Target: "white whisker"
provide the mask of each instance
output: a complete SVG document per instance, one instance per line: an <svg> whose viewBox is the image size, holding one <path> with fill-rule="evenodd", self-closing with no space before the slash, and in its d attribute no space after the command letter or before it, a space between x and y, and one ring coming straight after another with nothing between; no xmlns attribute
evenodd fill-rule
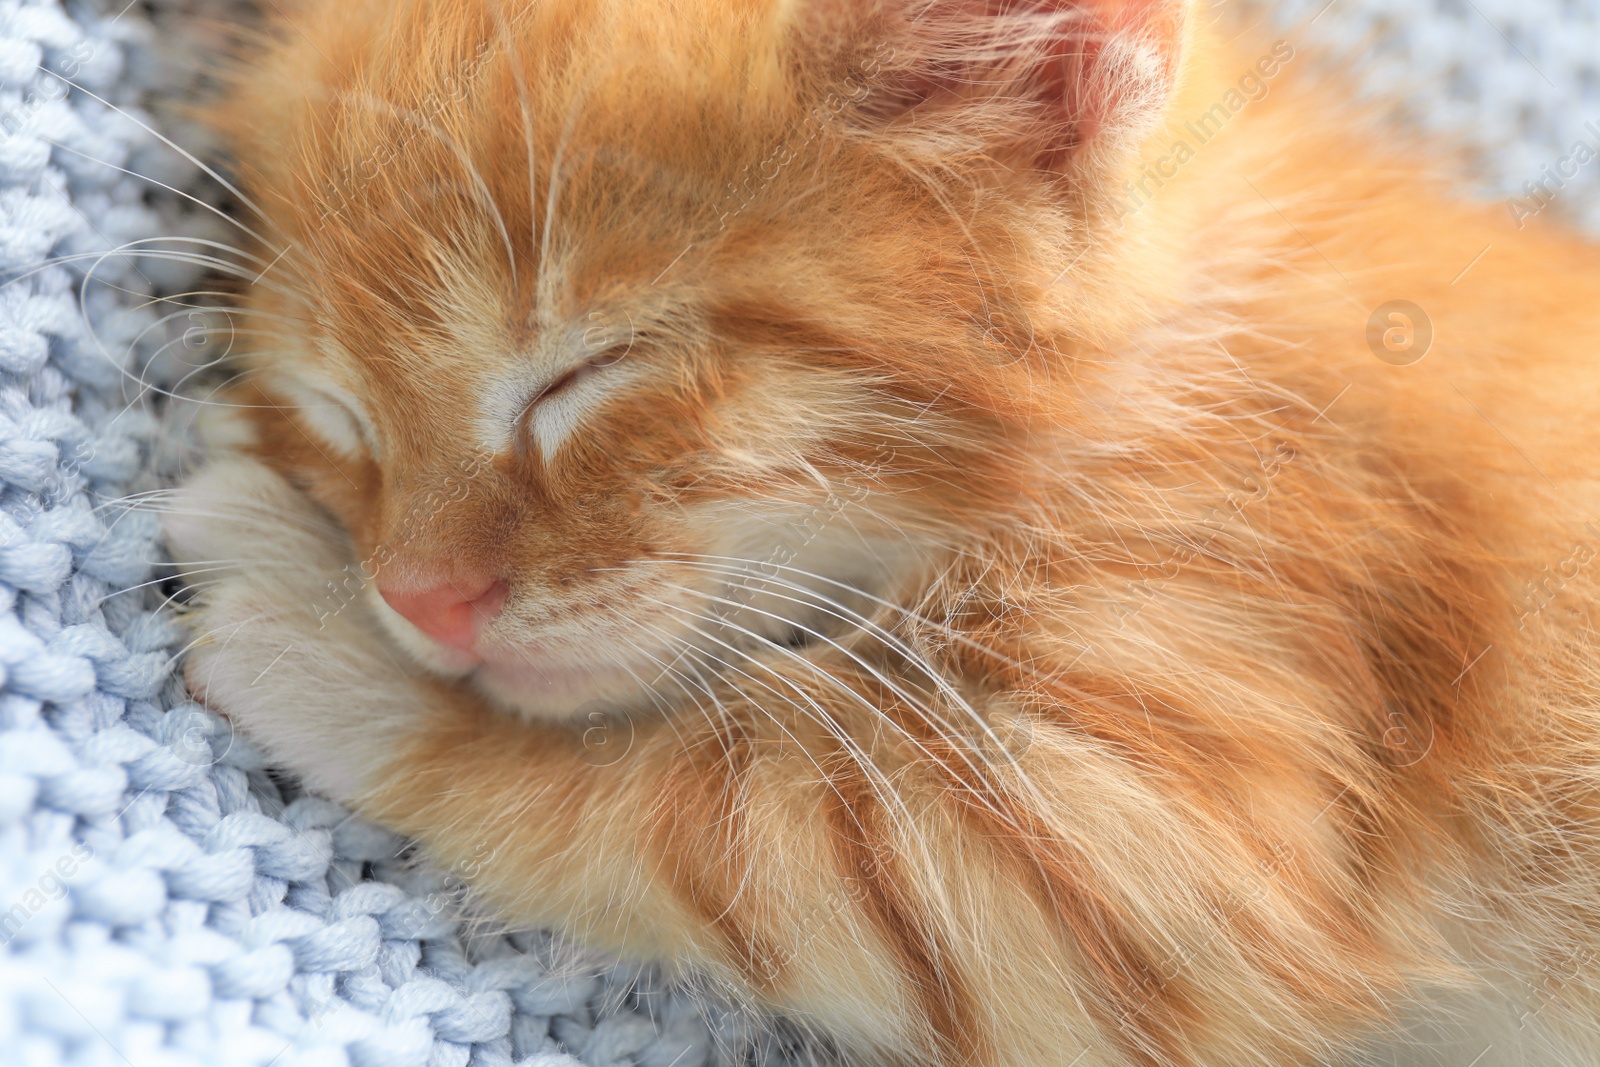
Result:
<svg viewBox="0 0 1600 1067"><path fill-rule="evenodd" d="M138 126L170 148L211 178L249 207L262 219L271 223L271 218L259 205L212 168L205 164L192 154L131 113L67 78L41 65L38 69L58 79L72 88Z"/></svg>
<svg viewBox="0 0 1600 1067"><path fill-rule="evenodd" d="M216 206L201 199L149 176L89 155L62 143L45 138L40 139L54 148L149 183L200 206L259 242L262 246L272 248L271 242L259 233Z"/></svg>

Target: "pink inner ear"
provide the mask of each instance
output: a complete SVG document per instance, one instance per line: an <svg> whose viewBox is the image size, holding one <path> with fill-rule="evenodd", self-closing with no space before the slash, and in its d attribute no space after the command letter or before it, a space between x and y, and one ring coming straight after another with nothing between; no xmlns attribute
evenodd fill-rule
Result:
<svg viewBox="0 0 1600 1067"><path fill-rule="evenodd" d="M1163 104L1175 79L1188 0L889 0L887 5L864 4L853 13L889 14L885 5L901 16L889 31L896 53L889 73L861 110L884 120L927 105L960 107L964 103L1025 98L1043 106L1043 122L1031 147L1046 165L1063 161L1074 149L1107 132L1138 124ZM850 20L837 0L809 0L806 24L839 34Z"/></svg>
<svg viewBox="0 0 1600 1067"><path fill-rule="evenodd" d="M1025 1L1021 4L989 3L990 8L1040 7L1055 10L1078 9L1084 13L1084 37L1069 42L1047 71L1041 71L1040 85L1047 98L1064 102L1076 132L1075 143L1088 142L1109 128L1120 127L1137 120L1164 104L1176 78L1187 4L1181 0L1051 0L1030 4Z"/></svg>

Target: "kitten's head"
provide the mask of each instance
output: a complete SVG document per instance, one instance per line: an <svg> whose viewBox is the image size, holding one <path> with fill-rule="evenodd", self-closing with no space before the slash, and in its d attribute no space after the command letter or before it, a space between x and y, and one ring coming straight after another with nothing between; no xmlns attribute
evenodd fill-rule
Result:
<svg viewBox="0 0 1600 1067"><path fill-rule="evenodd" d="M984 530L1014 521L1039 476L1037 443L1071 421L1074 382L1114 306L1071 269L1076 257L1106 260L1108 170L1165 99L1182 25L1179 7L1154 0L880 0L650 0L360 2L297 13L295 31L251 61L224 116L246 190L271 222L253 301L267 335L241 399L256 406L259 446L345 525L355 546L352 575L398 642L428 668L471 676L490 697L533 714L566 715L594 700L644 706L711 669L736 669L749 650L841 641L880 600L898 600Z"/></svg>

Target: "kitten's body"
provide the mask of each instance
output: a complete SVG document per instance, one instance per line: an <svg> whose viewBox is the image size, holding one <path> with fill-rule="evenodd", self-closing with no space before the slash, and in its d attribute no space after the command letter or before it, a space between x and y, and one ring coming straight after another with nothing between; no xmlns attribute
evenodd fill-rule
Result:
<svg viewBox="0 0 1600 1067"><path fill-rule="evenodd" d="M240 452L191 481L169 527L179 559L249 561L206 591L190 678L285 765L476 873L481 895L513 920L553 925L600 947L687 963L812 1019L862 1062L1097 1065L1349 1063L1369 1034L1445 1006L1505 1017L1510 1033L1417 1037L1443 1064L1600 1061L1600 664L1590 623L1600 495L1587 469L1600 450L1600 252L1493 208L1459 207L1279 47L1269 89L1201 145L1183 125L1206 114L1275 49L1152 5L1018 5L1099 30L1075 61L983 44L984 3L940 3L915 22L817 3L441 4L318 0L242 76L228 124L279 264L250 298L274 331L232 429ZM483 632L485 668L432 642L383 603L470 571L509 587ZM1367 344L1368 315L1392 299L1424 308L1435 338L1421 362L1393 367ZM537 402L542 387L611 342L627 322L632 347ZM1160 162L1160 183L1140 175L1129 151Z"/></svg>

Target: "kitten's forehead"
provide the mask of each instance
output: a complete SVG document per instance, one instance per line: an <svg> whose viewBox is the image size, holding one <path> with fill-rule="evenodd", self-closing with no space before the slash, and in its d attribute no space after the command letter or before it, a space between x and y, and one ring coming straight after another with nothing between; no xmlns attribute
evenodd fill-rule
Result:
<svg viewBox="0 0 1600 1067"><path fill-rule="evenodd" d="M296 80L320 85L303 103L312 113L273 119L276 138L242 148L261 184L308 192L290 200L282 224L327 278L345 274L391 301L411 301L413 280L425 282L441 257L466 254L484 271L516 269L522 284L543 273L564 242L582 242L590 257L650 260L657 273L684 247L685 228L703 237L754 194L745 185L773 186L773 146L794 137L794 108L776 52L772 0L686 0L604 3L587 0L539 0L505 22L496 5L487 5L486 20L449 22L447 34L418 55L413 40L397 46L390 36L439 31L438 20L422 18L429 5L402 5L390 26L344 43L334 69L296 72ZM384 88L353 92L351 84ZM786 153L781 170L795 169Z"/></svg>
<svg viewBox="0 0 1600 1067"><path fill-rule="evenodd" d="M780 6L769 0L686 0L638 5L549 0L516 23L517 47L473 29L418 69L409 51L387 47L355 52L374 82L408 87L382 109L334 92L324 103L338 115L339 138L314 133L333 128L322 118L297 125L305 142L262 156L263 165L291 167L282 185L313 190L316 214L299 229L314 281L307 298L318 321L326 317L366 419L388 446L381 462L437 464L455 452L506 452L527 432L546 459L575 436L603 406L644 382L686 381L714 329L699 330L667 294L691 294L714 323L721 305L758 307L757 324L782 320L778 305L813 302L839 287L827 277L830 263L867 238L837 223L855 204L812 171L828 127L804 125L775 50ZM646 358L620 360L542 405L539 419L528 419L540 391L597 353L635 343L640 333L653 334ZM628 416L670 423L659 405ZM446 73L453 90L427 91L428 79ZM379 77L400 54L407 69ZM765 341L786 331L762 326ZM419 133L416 114L431 119Z"/></svg>

